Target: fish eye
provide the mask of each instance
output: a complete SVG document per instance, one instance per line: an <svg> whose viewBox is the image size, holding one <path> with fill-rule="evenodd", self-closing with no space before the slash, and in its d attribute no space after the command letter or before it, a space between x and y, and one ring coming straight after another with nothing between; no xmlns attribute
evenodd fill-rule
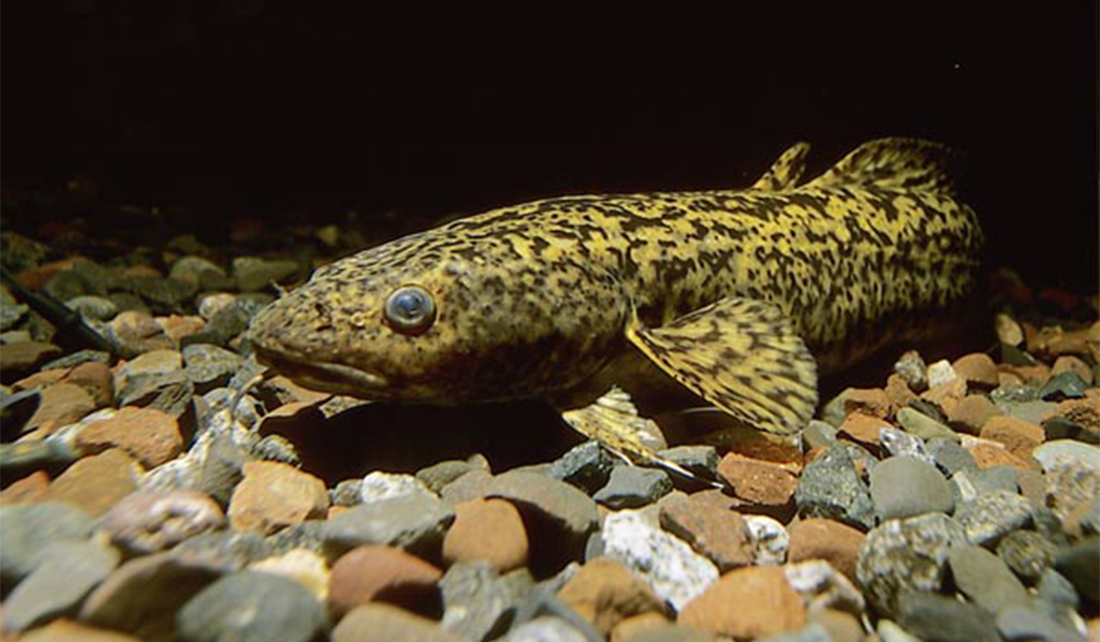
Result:
<svg viewBox="0 0 1100 642"><path fill-rule="evenodd" d="M425 290L417 286L403 286L393 291L386 299L384 313L387 323L396 331L409 335L417 335L426 331L433 324L435 317L435 306L432 296Z"/></svg>

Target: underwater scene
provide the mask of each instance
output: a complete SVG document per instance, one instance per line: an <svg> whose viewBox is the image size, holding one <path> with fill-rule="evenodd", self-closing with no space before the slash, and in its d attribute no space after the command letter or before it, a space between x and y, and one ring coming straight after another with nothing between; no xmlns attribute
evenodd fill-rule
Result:
<svg viewBox="0 0 1100 642"><path fill-rule="evenodd" d="M368 6L345 10L247 0L134 4L71 0L4 5L0 197L0 642L429 641L1081 642L1100 639L1100 175L1096 3L1055 12L1024 1L988 6L738 8L729 15L594 16L550 13L500 28L423 12L405 26Z"/></svg>

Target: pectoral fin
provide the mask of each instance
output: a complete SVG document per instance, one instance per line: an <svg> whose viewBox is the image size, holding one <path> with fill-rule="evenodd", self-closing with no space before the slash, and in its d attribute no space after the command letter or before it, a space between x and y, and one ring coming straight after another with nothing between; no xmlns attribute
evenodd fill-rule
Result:
<svg viewBox="0 0 1100 642"><path fill-rule="evenodd" d="M740 420L766 431L785 435L799 432L813 415L817 401L817 382L816 363L788 317L775 304L731 296L657 328L647 328L636 321L627 328L627 338L670 376L696 394Z"/></svg>

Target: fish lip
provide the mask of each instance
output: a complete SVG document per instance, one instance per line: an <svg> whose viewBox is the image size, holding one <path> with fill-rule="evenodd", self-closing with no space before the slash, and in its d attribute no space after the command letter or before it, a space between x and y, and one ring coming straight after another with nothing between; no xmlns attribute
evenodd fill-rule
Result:
<svg viewBox="0 0 1100 642"><path fill-rule="evenodd" d="M385 389L390 383L384 376L344 364L309 359L300 355L273 348L254 345L257 358L263 364L274 368L277 372L310 388L343 394L352 394L357 396L363 393Z"/></svg>

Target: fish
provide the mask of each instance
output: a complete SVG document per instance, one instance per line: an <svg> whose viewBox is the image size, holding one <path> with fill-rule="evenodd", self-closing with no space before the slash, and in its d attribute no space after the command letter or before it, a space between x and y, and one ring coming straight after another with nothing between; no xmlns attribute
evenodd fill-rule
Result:
<svg viewBox="0 0 1100 642"><path fill-rule="evenodd" d="M705 191L563 196L519 204L460 219L368 249L317 269L307 282L276 300L254 318L247 336L260 362L308 388L376 401L448 405L540 398L553 405L570 426L633 458L653 461L661 437L654 435L649 399L694 399L765 435L797 436L815 414L819 378L868 357L885 346L926 336L939 318L956 315L974 304L983 237L975 211L959 199L953 178L956 155L947 145L897 136L863 143L813 180L803 181L810 146L802 141L789 148L748 188Z"/></svg>

